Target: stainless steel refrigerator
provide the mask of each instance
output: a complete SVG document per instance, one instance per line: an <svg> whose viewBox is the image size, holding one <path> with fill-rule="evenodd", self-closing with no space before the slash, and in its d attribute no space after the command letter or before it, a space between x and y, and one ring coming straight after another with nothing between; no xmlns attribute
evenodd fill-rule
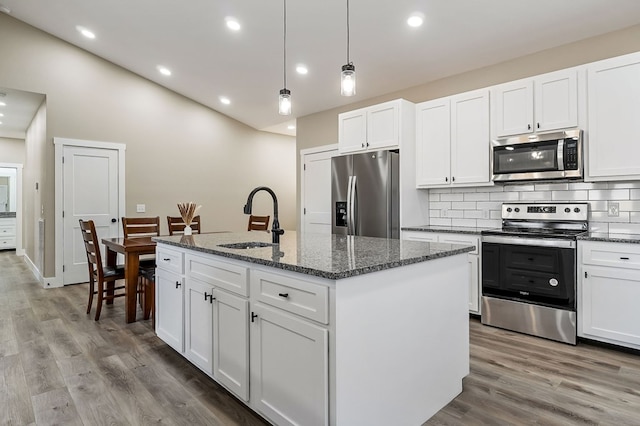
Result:
<svg viewBox="0 0 640 426"><path fill-rule="evenodd" d="M399 238L399 153L394 151L378 151L342 156L332 158L332 233L336 234L391 238Z"/></svg>

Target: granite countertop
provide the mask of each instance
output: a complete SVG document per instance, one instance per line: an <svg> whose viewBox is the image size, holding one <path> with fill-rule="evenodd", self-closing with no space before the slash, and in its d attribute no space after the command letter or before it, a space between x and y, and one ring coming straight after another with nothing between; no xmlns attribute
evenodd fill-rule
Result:
<svg viewBox="0 0 640 426"><path fill-rule="evenodd" d="M614 242L636 244L640 244L640 234L611 233L607 232L590 232L588 233L577 237L578 240L585 241L591 241Z"/></svg>
<svg viewBox="0 0 640 426"><path fill-rule="evenodd" d="M16 216L16 212L0 212L0 218L15 218Z"/></svg>
<svg viewBox="0 0 640 426"><path fill-rule="evenodd" d="M447 226L435 225L419 225L417 226L408 226L400 228L403 231L411 231L430 232L453 233L471 234L476 235L480 235L482 231L496 228L478 227Z"/></svg>
<svg viewBox="0 0 640 426"><path fill-rule="evenodd" d="M324 234L298 233L294 231L287 231L281 237L279 245L259 248L239 249L220 247L220 244L257 241L271 244L271 233L255 231L252 232L195 234L191 236L154 237L153 241L201 252L329 279L340 279L473 251L474 247L470 246L440 243L434 243L378 238Z"/></svg>

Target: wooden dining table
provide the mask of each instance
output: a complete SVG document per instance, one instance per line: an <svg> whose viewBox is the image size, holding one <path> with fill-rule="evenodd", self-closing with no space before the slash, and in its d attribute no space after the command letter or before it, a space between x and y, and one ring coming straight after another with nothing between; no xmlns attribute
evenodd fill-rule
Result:
<svg viewBox="0 0 640 426"><path fill-rule="evenodd" d="M152 241L150 237L120 238L104 238L102 241L106 248L106 264L110 266L115 266L117 261L117 254L120 253L124 255L125 261L125 320L127 324L136 321L136 306L137 286L139 271L140 256L147 254L155 254L156 248L156 242Z"/></svg>

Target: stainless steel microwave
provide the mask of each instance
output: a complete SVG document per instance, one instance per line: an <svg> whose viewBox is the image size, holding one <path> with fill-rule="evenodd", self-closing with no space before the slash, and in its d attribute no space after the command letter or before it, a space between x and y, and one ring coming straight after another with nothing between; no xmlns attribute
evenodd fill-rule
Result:
<svg viewBox="0 0 640 426"><path fill-rule="evenodd" d="M492 180L498 182L569 179L583 179L583 167L582 130L573 129L564 131L515 137L492 141L491 154Z"/></svg>

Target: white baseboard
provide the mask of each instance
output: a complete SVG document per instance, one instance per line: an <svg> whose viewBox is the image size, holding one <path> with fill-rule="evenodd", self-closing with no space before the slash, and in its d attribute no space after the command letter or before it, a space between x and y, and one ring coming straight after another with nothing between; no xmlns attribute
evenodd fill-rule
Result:
<svg viewBox="0 0 640 426"><path fill-rule="evenodd" d="M24 261L37 280L42 284L43 288L49 288L62 287L62 286L55 277L43 277L38 269L33 262L25 252L23 257Z"/></svg>

